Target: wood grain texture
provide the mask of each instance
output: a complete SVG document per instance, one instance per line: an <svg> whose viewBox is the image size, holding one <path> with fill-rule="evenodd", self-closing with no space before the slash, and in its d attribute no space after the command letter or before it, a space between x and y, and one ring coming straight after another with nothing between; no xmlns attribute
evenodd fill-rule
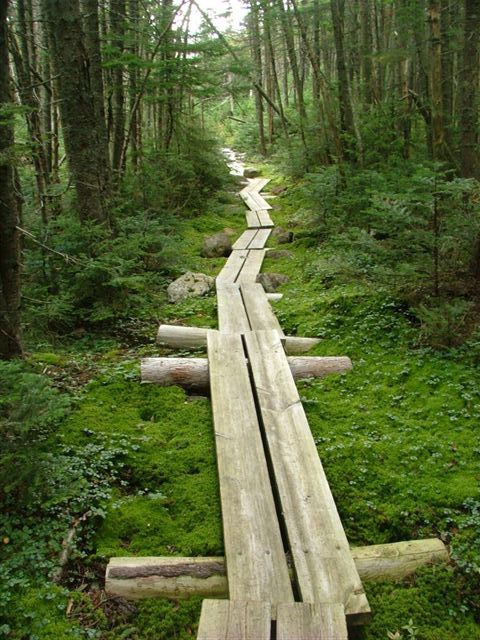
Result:
<svg viewBox="0 0 480 640"><path fill-rule="evenodd" d="M239 284L251 283L255 283L257 276L260 272L266 254L266 250L258 249L253 251L249 251L248 255L245 261L244 266L238 277L236 282Z"/></svg>
<svg viewBox="0 0 480 640"><path fill-rule="evenodd" d="M256 213L261 227L272 227L275 225L274 224L268 212L269 211L262 210L258 210Z"/></svg>
<svg viewBox="0 0 480 640"><path fill-rule="evenodd" d="M244 602L225 600L206 600L203 602L198 632L197 640L270 640L271 627L270 604L266 602Z"/></svg>
<svg viewBox="0 0 480 640"><path fill-rule="evenodd" d="M237 333L241 334L250 330L250 325L247 316L242 296L241 297L240 288L238 284L221 284L217 286L217 302L218 322L219 330L223 333Z"/></svg>
<svg viewBox="0 0 480 640"><path fill-rule="evenodd" d="M207 336L211 395L215 434L227 570L230 598L234 600L253 600L273 603L293 601L293 595L263 447L256 409L241 337L234 334L222 334L210 330Z"/></svg>
<svg viewBox="0 0 480 640"><path fill-rule="evenodd" d="M177 325L160 325L157 335L157 343L166 346L174 348L201 348L206 346L207 342L207 333L209 329L197 327L189 327ZM294 355L302 354L307 352L321 341L317 338L306 338L294 336L287 336L285 339L285 350L287 354Z"/></svg>
<svg viewBox="0 0 480 640"><path fill-rule="evenodd" d="M236 241L233 245L233 250L239 250L248 249L250 244L255 237L257 233L257 229L248 229L242 233L242 234Z"/></svg>
<svg viewBox="0 0 480 640"><path fill-rule="evenodd" d="M106 569L106 589L109 593L132 599L137 599L150 597L185 598L194 596L215 597L228 597L228 585L226 577L225 561L223 557L125 557L111 559ZM440 539L427 539L397 542L388 544L351 548L351 552L361 579L371 581L400 580L412 574L419 567L434 564L445 564L449 562L448 549Z"/></svg>
<svg viewBox="0 0 480 640"><path fill-rule="evenodd" d="M248 250L234 250L227 260L224 266L216 278L216 283L233 283L235 282L243 267L248 254Z"/></svg>
<svg viewBox="0 0 480 640"><path fill-rule="evenodd" d="M241 291L249 321L253 331L262 330L272 330L277 331L280 336L284 337L283 331L269 303L262 285L254 283L254 284L245 283L241 285Z"/></svg>
<svg viewBox="0 0 480 640"><path fill-rule="evenodd" d="M245 338L255 388L264 426L267 444L272 464L299 589L302 601L310 603L344 604L347 616L352 616L356 622L367 615L370 610L327 479L324 472L278 333L274 330L246 333Z"/></svg>
<svg viewBox="0 0 480 640"><path fill-rule="evenodd" d="M277 629L276 640L348 640L348 632L343 605L333 604L295 602L282 604L277 607Z"/></svg>
<svg viewBox="0 0 480 640"><path fill-rule="evenodd" d="M248 228L255 228L255 229L260 227L263 226L260 220L257 212L249 209L247 209L246 214L246 220Z"/></svg>
<svg viewBox="0 0 480 640"><path fill-rule="evenodd" d="M265 246L271 233L271 228L263 228L258 230L255 236L251 241L248 248L251 250L256 250L263 249Z"/></svg>

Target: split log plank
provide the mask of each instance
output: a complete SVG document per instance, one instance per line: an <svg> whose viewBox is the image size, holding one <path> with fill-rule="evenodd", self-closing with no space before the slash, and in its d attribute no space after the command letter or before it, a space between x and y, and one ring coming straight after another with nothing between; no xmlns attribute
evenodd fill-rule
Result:
<svg viewBox="0 0 480 640"><path fill-rule="evenodd" d="M246 283L241 285L241 291L249 321L253 331L262 330L272 330L277 332L283 339L284 333L269 303L264 290L261 284L250 284Z"/></svg>
<svg viewBox="0 0 480 640"><path fill-rule="evenodd" d="M243 232L241 236L235 242L232 247L233 250L243 250L248 249L250 244L255 237L257 233L257 229L248 229Z"/></svg>
<svg viewBox="0 0 480 640"><path fill-rule="evenodd" d="M255 283L257 276L260 272L266 253L265 249L256 249L249 252L244 264L243 268L236 280L237 284L251 283Z"/></svg>
<svg viewBox="0 0 480 640"><path fill-rule="evenodd" d="M258 230L255 236L254 236L249 244L249 250L259 250L264 248L266 244L271 233L271 228L263 228Z"/></svg>
<svg viewBox="0 0 480 640"><path fill-rule="evenodd" d="M246 212L246 219L248 228L253 228L255 229L263 226L260 220L257 212L249 209Z"/></svg>
<svg viewBox="0 0 480 640"><path fill-rule="evenodd" d="M244 602L225 600L203 600L197 640L270 640L271 634L271 608L268 602Z"/></svg>
<svg viewBox="0 0 480 640"><path fill-rule="evenodd" d="M110 559L106 572L106 589L108 593L131 599L139 599L151 597L162 597L176 599L195 596L215 598L228 598L228 587L224 557L121 557ZM444 564L449 562L449 555L446 545L439 539L431 539L404 541L394 543L351 548L351 552L361 579L368 581L399 581L413 574L417 568L433 564Z"/></svg>
<svg viewBox="0 0 480 640"><path fill-rule="evenodd" d="M164 386L176 385L193 390L204 390L208 388L209 382L209 367L207 358L190 358L160 357L158 358L145 358L141 360L141 379L143 383L153 383ZM287 358L290 369L295 380L301 379L322 377L335 373L341 373L351 370L352 366L351 360L347 357L307 357L291 356ZM224 333L228 331L223 329Z"/></svg>
<svg viewBox="0 0 480 640"><path fill-rule="evenodd" d="M345 607L345 613L356 623L362 623L371 611L349 548L347 539L296 388L278 333L274 331L259 331L245 334L246 347L264 427L266 440L277 488L301 598L303 602L342 603Z"/></svg>
<svg viewBox="0 0 480 640"><path fill-rule="evenodd" d="M219 330L224 333L237 333L242 334L250 330L250 326L241 294L239 285L235 284L222 284L217 286L217 302L218 322Z"/></svg>
<svg viewBox="0 0 480 640"><path fill-rule="evenodd" d="M275 225L274 224L268 212L269 211L261 210L257 210L256 213L261 227L272 227Z"/></svg>
<svg viewBox="0 0 480 640"><path fill-rule="evenodd" d="M247 195L242 195L242 198L246 206L253 211L264 210L268 210L272 209L272 206L258 194L250 193L245 194Z"/></svg>
<svg viewBox="0 0 480 640"><path fill-rule="evenodd" d="M167 325L161 324L159 328L156 339L157 343L166 346L173 348L184 348L189 349L206 347L207 341L207 333L210 329L195 327L188 327L177 325ZM295 355L305 353L321 342L319 338L309 338L293 336L285 336L285 350L288 355Z"/></svg>
<svg viewBox="0 0 480 640"><path fill-rule="evenodd" d="M268 178L255 178L253 179L248 179L248 184L238 193L242 194L246 194L250 192L261 192L264 188L271 180Z"/></svg>
<svg viewBox="0 0 480 640"><path fill-rule="evenodd" d="M224 266L216 278L216 283L233 283L235 282L243 267L246 259L248 255L248 251L244 250L237 251L232 251Z"/></svg>
<svg viewBox="0 0 480 640"><path fill-rule="evenodd" d="M283 298L283 294L281 293L269 293L267 292L266 294L267 298L270 302L274 301L278 301L282 299Z"/></svg>
<svg viewBox="0 0 480 640"><path fill-rule="evenodd" d="M296 602L281 604L277 608L276 640L348 640L348 632L343 605L337 604Z"/></svg>
<svg viewBox="0 0 480 640"><path fill-rule="evenodd" d="M283 602L293 602L293 595L263 447L256 409L241 337L237 334L221 334L215 331L209 331L207 336L211 395L215 434L225 548L230 598L234 600L250 600L274 603Z"/></svg>

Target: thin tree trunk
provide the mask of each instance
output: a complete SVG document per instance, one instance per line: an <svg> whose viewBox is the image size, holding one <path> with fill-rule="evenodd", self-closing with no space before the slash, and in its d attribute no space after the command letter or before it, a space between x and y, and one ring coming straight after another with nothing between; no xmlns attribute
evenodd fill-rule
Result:
<svg viewBox="0 0 480 640"><path fill-rule="evenodd" d="M260 90L263 84L261 43L260 38L259 13L259 8L257 4L257 0L251 0L250 5L249 27L250 35L250 40L254 71L254 81L256 85L254 92L255 105L259 138L259 150L262 155L266 155L267 151L265 138L264 115L264 111L262 97Z"/></svg>
<svg viewBox="0 0 480 640"><path fill-rule="evenodd" d="M478 90L480 73L479 64L480 6L478 0L465 0L465 13L463 59L460 80L460 112L461 146L460 158L462 176L480 179L480 164L478 144Z"/></svg>
<svg viewBox="0 0 480 640"><path fill-rule="evenodd" d="M120 164L122 160L122 150L125 132L125 97L123 77L123 62L117 60L113 69L112 79L113 83L113 137L112 160L112 166L114 170L118 175L122 172L123 168ZM111 42L115 52L114 55L119 57L123 55L124 47L125 33L126 5L125 0L110 0L111 26Z"/></svg>
<svg viewBox="0 0 480 640"><path fill-rule="evenodd" d="M430 28L430 92L431 98L433 158L440 161L445 159L445 142L443 109L442 82L442 58L440 18L441 14L440 4L439 0L429 0L428 13Z"/></svg>
<svg viewBox="0 0 480 640"><path fill-rule="evenodd" d="M0 3L0 359L8 359L23 354L20 338L20 242L18 228L20 213L20 203L16 193L17 187L14 170L9 159L14 142L14 131L6 107L12 103L8 52L7 19L8 2L4 1Z"/></svg>

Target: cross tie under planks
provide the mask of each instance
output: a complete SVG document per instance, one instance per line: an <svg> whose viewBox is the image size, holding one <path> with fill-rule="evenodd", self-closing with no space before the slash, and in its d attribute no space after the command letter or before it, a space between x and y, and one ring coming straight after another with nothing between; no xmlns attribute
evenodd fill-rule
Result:
<svg viewBox="0 0 480 640"><path fill-rule="evenodd" d="M233 246L232 253L216 279L219 330L211 330L161 326L158 337L170 344L207 345L208 363L222 513L228 592L228 600L204 599L197 638L201 640L348 640L347 623L357 624L364 622L370 610L295 384L286 353L312 346L319 340L285 336L262 286L256 283L266 252L265 247L273 224L267 210L271 208L260 194L268 179L250 180L240 194L248 208L247 219L248 228Z"/></svg>

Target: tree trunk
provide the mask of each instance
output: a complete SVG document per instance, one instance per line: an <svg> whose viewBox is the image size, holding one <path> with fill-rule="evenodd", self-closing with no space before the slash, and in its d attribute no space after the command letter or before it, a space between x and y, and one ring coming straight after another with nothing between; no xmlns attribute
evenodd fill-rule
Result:
<svg viewBox="0 0 480 640"><path fill-rule="evenodd" d="M373 103L375 94L374 87L372 59L373 48L373 44L371 20L371 11L370 0L361 0L361 58L363 90L364 101L367 106Z"/></svg>
<svg viewBox="0 0 480 640"><path fill-rule="evenodd" d="M8 52L7 21L8 2L2 1L0 5L0 359L6 359L22 355L20 336L20 244L18 227L20 214L20 201L16 195L18 187L10 158L14 141L14 131L11 117L8 113L8 107L12 103L10 74Z"/></svg>
<svg viewBox="0 0 480 640"><path fill-rule="evenodd" d="M442 57L441 34L441 10L439 0L429 0L428 13L430 28L430 69L429 78L430 82L432 139L433 159L438 161L445 160L445 142L443 108L442 81Z"/></svg>
<svg viewBox="0 0 480 640"><path fill-rule="evenodd" d="M462 176L469 178L475 178L480 179L480 163L478 145L478 91L480 71L479 66L480 5L478 0L465 0L465 13L463 59L460 80L460 112L461 146L460 159Z"/></svg>
<svg viewBox="0 0 480 640"><path fill-rule="evenodd" d="M125 97L123 77L123 62L117 59L113 69L113 136L112 159L112 166L118 175L122 172L123 168L120 164L122 160L122 151L125 133ZM121 57L124 50L125 31L126 5L125 0L111 0L110 4L111 26L111 41L114 52L114 56Z"/></svg>
<svg viewBox="0 0 480 640"><path fill-rule="evenodd" d="M356 160L355 143L356 138L353 112L349 87L349 80L347 70L344 46L344 0L331 0L331 10L333 25L336 55L336 59L338 80L338 88L340 119L340 128L344 138L343 143L344 154L346 159L352 161Z"/></svg>
<svg viewBox="0 0 480 640"><path fill-rule="evenodd" d="M267 151L265 138L264 115L264 110L262 96L260 89L263 83L261 42L260 37L259 12L259 8L256 0L251 0L250 4L249 27L250 35L251 53L252 51L254 81L257 86L254 89L254 93L259 139L259 150L262 155L266 155Z"/></svg>
<svg viewBox="0 0 480 640"><path fill-rule="evenodd" d="M42 0L51 35L52 50L55 72L58 76L58 86L60 102L60 113L66 153L77 196L77 209L81 220L108 221L109 172L105 160L98 155L99 140L97 140L98 128L90 78L90 62L86 51L78 0Z"/></svg>

